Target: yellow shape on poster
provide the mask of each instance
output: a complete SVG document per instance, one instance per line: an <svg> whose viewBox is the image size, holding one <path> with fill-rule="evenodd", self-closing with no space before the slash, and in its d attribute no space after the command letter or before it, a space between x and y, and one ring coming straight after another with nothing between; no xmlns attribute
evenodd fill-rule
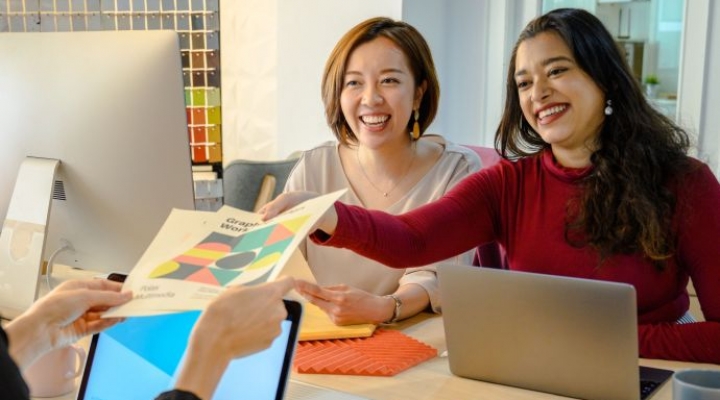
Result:
<svg viewBox="0 0 720 400"><path fill-rule="evenodd" d="M304 215L299 217L292 220L282 222L282 225L292 232L297 232L299 229L309 217L308 215Z"/></svg>
<svg viewBox="0 0 720 400"><path fill-rule="evenodd" d="M267 268L277 263L281 257L282 253L278 252L268 254L268 255L254 262L247 270L253 270L258 269Z"/></svg>
<svg viewBox="0 0 720 400"><path fill-rule="evenodd" d="M178 262L172 261L167 261L157 266L148 277L152 279L154 278L158 278L173 272L177 270L179 266Z"/></svg>
<svg viewBox="0 0 720 400"><path fill-rule="evenodd" d="M217 251L210 250L204 249L193 248L185 252L184 255L191 257L195 257L205 259L216 260L227 255L227 252Z"/></svg>

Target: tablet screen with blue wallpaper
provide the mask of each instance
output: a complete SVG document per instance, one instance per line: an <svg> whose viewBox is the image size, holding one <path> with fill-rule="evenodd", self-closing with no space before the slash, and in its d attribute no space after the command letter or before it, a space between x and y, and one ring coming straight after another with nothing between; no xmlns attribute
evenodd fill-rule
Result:
<svg viewBox="0 0 720 400"><path fill-rule="evenodd" d="M78 397L79 400L107 400L152 399L162 392L172 388L182 364L191 331L200 314L199 310L179 313L142 317L132 317L93 337ZM292 362L292 358L295 347L301 307L296 303L285 301L289 316L282 324L282 333L274 341L270 348L258 353L234 360L227 369L214 395L215 400L234 399L273 400L282 398Z"/></svg>

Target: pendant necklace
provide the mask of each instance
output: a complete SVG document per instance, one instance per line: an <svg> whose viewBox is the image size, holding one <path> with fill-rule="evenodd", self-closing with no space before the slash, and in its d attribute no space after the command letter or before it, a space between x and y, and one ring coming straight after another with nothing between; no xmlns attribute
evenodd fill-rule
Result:
<svg viewBox="0 0 720 400"><path fill-rule="evenodd" d="M404 173L391 188L387 191L382 190L372 182L365 170L360 160L359 153L359 144L356 151L356 155L357 161L363 175L366 180L374 189L380 193L386 198L402 183L408 174L411 169L413 164L416 157L416 152L415 143L412 144L413 149L413 153L412 158L407 168Z"/></svg>

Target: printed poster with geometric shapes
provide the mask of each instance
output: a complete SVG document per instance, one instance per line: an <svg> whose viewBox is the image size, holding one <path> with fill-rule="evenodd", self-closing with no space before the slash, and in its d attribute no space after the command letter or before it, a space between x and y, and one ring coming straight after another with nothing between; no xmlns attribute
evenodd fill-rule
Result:
<svg viewBox="0 0 720 400"><path fill-rule="evenodd" d="M191 249L159 265L146 278L153 279L173 279L196 282L216 286L226 286L232 283L242 275L245 284L267 281L267 277L291 243L297 232L308 219L309 215L303 215L296 218L277 222L237 236L228 235L217 232L211 233Z"/></svg>
<svg viewBox="0 0 720 400"><path fill-rule="evenodd" d="M343 190L309 200L267 221L262 221L260 215L225 206L215 212L173 209L153 241L129 275L123 287L132 291L134 296L130 302L105 313L106 317L124 317L159 314L191 310L203 310L207 303L229 286L239 284L250 285L273 280L277 277L300 242L306 238L314 224L345 191Z"/></svg>

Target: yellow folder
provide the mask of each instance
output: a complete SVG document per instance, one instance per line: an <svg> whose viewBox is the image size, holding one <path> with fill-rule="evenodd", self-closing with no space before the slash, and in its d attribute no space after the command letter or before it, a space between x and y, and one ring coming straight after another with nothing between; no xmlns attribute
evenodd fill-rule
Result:
<svg viewBox="0 0 720 400"><path fill-rule="evenodd" d="M371 336L375 330L376 325L372 324L364 324L340 326L335 325L323 310L309 302L304 302L303 307L303 312L298 341L351 338Z"/></svg>

